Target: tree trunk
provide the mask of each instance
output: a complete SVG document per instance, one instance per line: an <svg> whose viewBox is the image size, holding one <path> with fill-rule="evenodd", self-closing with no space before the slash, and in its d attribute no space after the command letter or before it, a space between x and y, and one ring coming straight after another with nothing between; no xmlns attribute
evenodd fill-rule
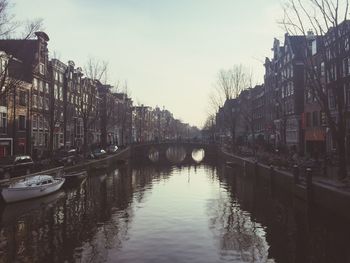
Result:
<svg viewBox="0 0 350 263"><path fill-rule="evenodd" d="M340 179L341 180L346 178L347 176L347 167L346 156L345 137L345 128L342 124L340 128L339 126L339 130L338 135L336 139L337 143L337 150L339 161L338 179Z"/></svg>
<svg viewBox="0 0 350 263"><path fill-rule="evenodd" d="M50 129L49 138L49 157L52 157L54 140L54 128L55 128L53 124L50 124L50 128L48 129Z"/></svg>
<svg viewBox="0 0 350 263"><path fill-rule="evenodd" d="M231 144L232 150L234 153L236 148L235 145L235 126L234 124L231 128L231 134L232 138L231 139Z"/></svg>
<svg viewBox="0 0 350 263"><path fill-rule="evenodd" d="M84 132L83 143L83 155L85 159L87 157L88 147L87 140L88 142L88 133L87 124L87 120L83 119L83 128Z"/></svg>
<svg viewBox="0 0 350 263"><path fill-rule="evenodd" d="M12 127L13 125L12 129L13 145L13 155L16 155L17 153L17 145L16 123L16 87L14 87L13 96L13 106Z"/></svg>

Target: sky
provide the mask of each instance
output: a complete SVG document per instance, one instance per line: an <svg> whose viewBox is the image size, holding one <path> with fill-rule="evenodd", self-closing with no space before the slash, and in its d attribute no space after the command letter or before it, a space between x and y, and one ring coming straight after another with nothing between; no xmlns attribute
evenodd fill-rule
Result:
<svg viewBox="0 0 350 263"><path fill-rule="evenodd" d="M51 56L55 54L62 62L73 60L77 66L84 67L90 57L108 62L108 81L112 84L127 81L134 104L164 107L172 112L175 117L198 127L202 126L209 112L209 97L214 87L218 71L229 68L236 64L242 64L252 69L256 84L263 82L264 69L263 64L265 57L271 57L271 49L274 37L283 40L283 32L277 22L282 16L281 0L107 0L12 0L14 13L18 19L23 20L38 18L43 18L45 32L50 36L49 49Z"/></svg>

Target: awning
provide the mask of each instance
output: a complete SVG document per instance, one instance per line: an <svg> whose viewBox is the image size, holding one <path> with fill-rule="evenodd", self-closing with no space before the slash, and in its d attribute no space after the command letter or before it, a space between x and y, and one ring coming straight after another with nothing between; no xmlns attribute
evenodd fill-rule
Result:
<svg viewBox="0 0 350 263"><path fill-rule="evenodd" d="M326 136L326 132L322 130L306 130L305 133L305 140L308 141L325 141Z"/></svg>

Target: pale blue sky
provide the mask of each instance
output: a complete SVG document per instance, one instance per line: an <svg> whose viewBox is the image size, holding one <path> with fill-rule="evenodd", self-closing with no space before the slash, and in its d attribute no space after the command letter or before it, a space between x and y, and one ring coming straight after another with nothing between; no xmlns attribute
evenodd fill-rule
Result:
<svg viewBox="0 0 350 263"><path fill-rule="evenodd" d="M79 66L84 66L89 56L109 61L109 79L112 84L119 80L127 80L135 103L139 102L152 106L164 106L185 122L201 126L207 114L208 97L215 81L217 72L222 68L228 68L236 64L241 63L253 69L256 80L261 83L264 74L263 61L266 56L270 56L274 36L282 38L283 34L276 21L283 16L279 0L115 0L14 0L14 11L19 19L44 18L45 29L50 38L49 47L50 52L56 51L62 61L73 60Z"/></svg>

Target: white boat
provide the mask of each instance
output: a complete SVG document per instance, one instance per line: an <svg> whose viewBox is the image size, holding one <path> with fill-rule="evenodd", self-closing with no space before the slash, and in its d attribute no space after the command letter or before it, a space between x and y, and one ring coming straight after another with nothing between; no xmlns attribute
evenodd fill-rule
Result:
<svg viewBox="0 0 350 263"><path fill-rule="evenodd" d="M20 201L43 196L54 192L60 189L63 184L65 180L64 178L55 178L49 175L37 175L12 183L6 188L2 189L2 194L3 198L7 203Z"/></svg>

